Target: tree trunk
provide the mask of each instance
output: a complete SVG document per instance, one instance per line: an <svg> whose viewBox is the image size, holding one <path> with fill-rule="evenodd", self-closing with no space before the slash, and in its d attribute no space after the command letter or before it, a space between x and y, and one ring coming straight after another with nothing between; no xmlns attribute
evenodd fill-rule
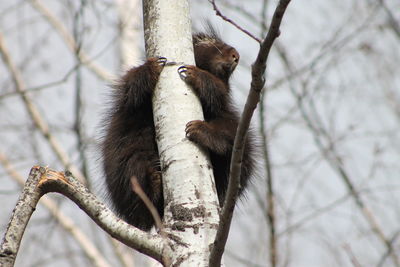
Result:
<svg viewBox="0 0 400 267"><path fill-rule="evenodd" d="M208 266L210 247L214 240L219 220L218 210L219 206L213 176L212 167L206 153L194 144L185 138L185 126L189 121L203 118L200 102L189 87L180 79L176 69L181 65L186 64L194 65L194 59L188 1L158 0L148 0L143 2L146 51L148 57L162 56L167 58L169 62L177 62L177 64L167 64L162 72L154 94L153 107L156 135L163 174L163 184L165 204L165 214L164 219L168 235L177 242L172 257L172 263L181 266Z"/></svg>

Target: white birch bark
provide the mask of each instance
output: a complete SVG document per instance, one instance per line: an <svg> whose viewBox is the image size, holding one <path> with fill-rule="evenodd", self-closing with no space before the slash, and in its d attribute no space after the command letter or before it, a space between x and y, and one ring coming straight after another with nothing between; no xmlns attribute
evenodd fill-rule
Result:
<svg viewBox="0 0 400 267"><path fill-rule="evenodd" d="M161 56L166 57L169 62L177 62L178 64L171 66L165 66L154 94L153 107L156 135L163 174L163 182L165 205L165 211L164 220L166 224L166 230L176 243L173 247L172 263L181 266L208 266L210 247L214 240L219 220L218 210L219 206L213 178L212 167L205 152L185 138L185 124L190 121L203 118L200 102L188 86L178 77L177 68L184 63L194 65L194 61L188 0L144 0L143 4L146 51L148 57Z"/></svg>

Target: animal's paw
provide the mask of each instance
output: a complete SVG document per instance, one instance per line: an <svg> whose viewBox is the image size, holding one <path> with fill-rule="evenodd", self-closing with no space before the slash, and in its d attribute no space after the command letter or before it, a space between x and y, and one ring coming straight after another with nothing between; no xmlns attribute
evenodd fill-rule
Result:
<svg viewBox="0 0 400 267"><path fill-rule="evenodd" d="M190 65L184 65L180 67L179 66L178 70L177 70L179 74L181 79L185 81L189 78L187 77L191 77L193 76L196 69L196 66Z"/></svg>
<svg viewBox="0 0 400 267"><path fill-rule="evenodd" d="M158 57L151 57L147 59L148 61L149 62L158 64L162 66L164 66L167 62L167 58L165 57L161 57L162 56Z"/></svg>
<svg viewBox="0 0 400 267"><path fill-rule="evenodd" d="M163 57L158 57L156 61L159 65L163 67L165 66L167 62L167 58Z"/></svg>
<svg viewBox="0 0 400 267"><path fill-rule="evenodd" d="M194 142L201 143L202 138L206 136L208 127L206 122L199 120L194 120L187 123L186 126L185 133L186 131L186 137L190 140Z"/></svg>
<svg viewBox="0 0 400 267"><path fill-rule="evenodd" d="M148 58L147 64L150 64L151 67L154 68L155 71L160 73L164 67L167 63L167 58L163 57L150 57L152 58Z"/></svg>

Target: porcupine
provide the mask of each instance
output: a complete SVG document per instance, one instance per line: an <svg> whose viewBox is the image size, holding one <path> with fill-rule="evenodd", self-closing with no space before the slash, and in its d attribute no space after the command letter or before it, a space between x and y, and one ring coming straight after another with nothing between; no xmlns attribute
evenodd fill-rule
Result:
<svg viewBox="0 0 400 267"><path fill-rule="evenodd" d="M136 176L141 187L157 209L162 218L164 211L164 204L162 192L162 178L156 141L151 98L160 74L166 62L166 58L150 58L142 65L129 70L115 87L112 107L104 122L106 130L105 137L102 145L103 165L109 197L118 215L132 225L147 231L154 225L154 221L148 209L138 195L133 192L131 184L131 178ZM210 159L212 164L219 201L222 206L228 184L230 162L234 139L239 120L239 116L231 100L229 80L239 61L239 55L236 49L224 43L214 30L210 29L207 33L200 33L193 35L193 43L196 66L190 65L184 65L178 69L180 76L194 91L199 98L203 109L204 121L197 120L188 122L186 126L186 137L209 151ZM252 133L248 132L246 140L241 170L241 183L240 196L246 187L254 169L254 145Z"/></svg>

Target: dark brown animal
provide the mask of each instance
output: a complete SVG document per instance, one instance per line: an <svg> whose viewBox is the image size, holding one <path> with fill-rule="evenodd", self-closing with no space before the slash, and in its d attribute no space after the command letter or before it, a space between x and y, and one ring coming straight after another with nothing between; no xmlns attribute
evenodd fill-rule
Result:
<svg viewBox="0 0 400 267"><path fill-rule="evenodd" d="M164 210L162 190L162 180L157 145L155 139L155 129L153 119L151 97L161 71L166 62L165 58L149 58L144 64L128 71L115 88L112 107L105 121L106 127L106 135L102 146L103 164L109 196L117 213L130 224L147 231L154 225L154 221L150 213L140 198L132 191L131 180L133 176L137 178L142 188L153 203L162 218ZM179 74L186 83L191 86L199 98L203 109L205 121L194 120L187 123L186 132L187 138L199 145L209 150L219 199L221 205L224 199L228 183L230 161L234 139L239 119L237 112L231 102L230 89L228 81L239 60L239 54L234 48L224 43L211 29L210 32L193 35L193 41L196 66L186 65L178 69ZM251 132L247 135L241 174L241 193L248 183L253 171L253 140Z"/></svg>

